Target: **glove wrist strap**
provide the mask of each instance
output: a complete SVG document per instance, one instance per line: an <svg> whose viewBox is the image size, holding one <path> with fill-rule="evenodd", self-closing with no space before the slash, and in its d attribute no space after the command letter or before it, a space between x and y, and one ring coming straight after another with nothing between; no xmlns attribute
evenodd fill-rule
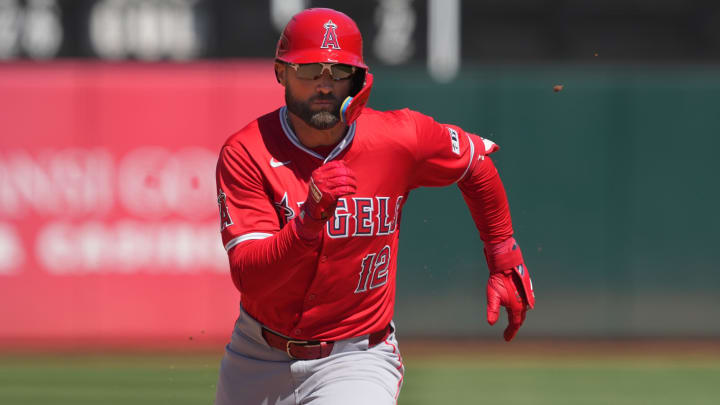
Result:
<svg viewBox="0 0 720 405"><path fill-rule="evenodd" d="M513 269L519 265L523 264L523 259L521 251L519 247L515 247L515 248L505 253L495 254L489 252L487 248L484 250L488 267L491 273L498 273Z"/></svg>

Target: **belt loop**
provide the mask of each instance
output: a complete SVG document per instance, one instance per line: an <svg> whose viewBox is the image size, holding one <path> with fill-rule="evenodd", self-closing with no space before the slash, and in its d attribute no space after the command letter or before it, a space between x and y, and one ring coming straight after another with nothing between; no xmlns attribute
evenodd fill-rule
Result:
<svg viewBox="0 0 720 405"><path fill-rule="evenodd" d="M385 328L377 332L375 332L369 335L368 348L371 348L386 340L388 336L392 333L394 329L391 323L388 323Z"/></svg>

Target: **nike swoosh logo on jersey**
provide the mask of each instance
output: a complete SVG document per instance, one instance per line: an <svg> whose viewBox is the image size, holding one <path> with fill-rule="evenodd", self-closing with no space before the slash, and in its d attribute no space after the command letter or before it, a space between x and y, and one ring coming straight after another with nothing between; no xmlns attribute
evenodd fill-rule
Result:
<svg viewBox="0 0 720 405"><path fill-rule="evenodd" d="M271 157L270 162L271 167L275 168L283 166L288 164L292 162L290 161L282 162L276 161L273 157L272 159Z"/></svg>

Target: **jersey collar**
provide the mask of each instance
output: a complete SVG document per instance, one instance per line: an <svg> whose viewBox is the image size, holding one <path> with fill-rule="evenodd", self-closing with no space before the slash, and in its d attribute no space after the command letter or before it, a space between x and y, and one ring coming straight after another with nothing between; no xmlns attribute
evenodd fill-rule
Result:
<svg viewBox="0 0 720 405"><path fill-rule="evenodd" d="M355 134L356 122L353 122L349 127L347 133L341 141L331 152L326 158L314 151L304 146L288 124L287 117L288 113L286 105L279 110L279 119L283 130L290 142L303 151L323 161L323 163L327 163L336 157L351 144Z"/></svg>

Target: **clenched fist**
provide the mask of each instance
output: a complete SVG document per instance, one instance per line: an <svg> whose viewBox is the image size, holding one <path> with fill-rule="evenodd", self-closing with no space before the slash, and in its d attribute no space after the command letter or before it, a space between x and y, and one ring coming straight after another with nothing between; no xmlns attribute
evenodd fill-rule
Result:
<svg viewBox="0 0 720 405"><path fill-rule="evenodd" d="M534 307L535 299L531 280L518 245L512 237L499 244L485 247L485 252L490 274L487 286L487 319L490 325L494 325L498 321L500 305L506 307L509 323L504 332L504 338L507 342L514 338L525 319L527 309Z"/></svg>
<svg viewBox="0 0 720 405"><path fill-rule="evenodd" d="M313 170L310 181L308 195L295 224L298 235L304 239L311 240L317 238L328 219L333 216L339 198L355 193L357 188L355 175L344 161L332 161Z"/></svg>

